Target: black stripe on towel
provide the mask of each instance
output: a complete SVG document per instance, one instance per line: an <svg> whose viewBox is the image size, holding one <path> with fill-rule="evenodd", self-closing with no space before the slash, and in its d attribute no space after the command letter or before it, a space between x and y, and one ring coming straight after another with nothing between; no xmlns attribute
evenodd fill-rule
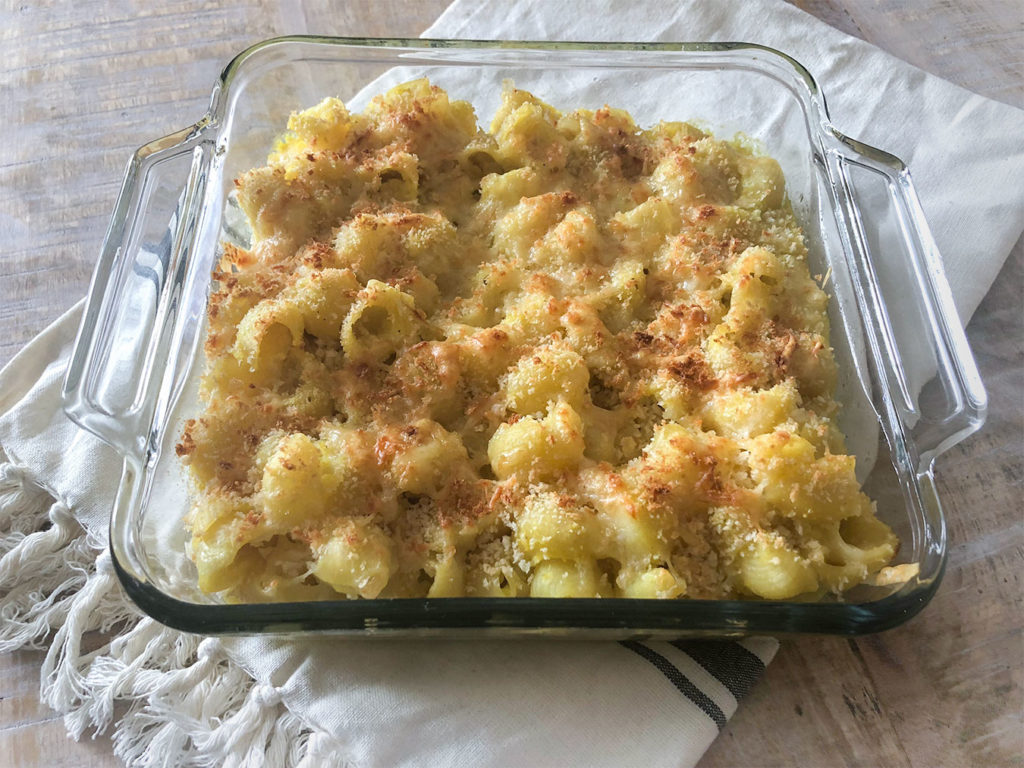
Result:
<svg viewBox="0 0 1024 768"><path fill-rule="evenodd" d="M727 720L724 714L717 704L712 700L666 658L656 651L636 641L620 641L621 645L639 655L655 667L684 695L714 721L720 731L725 725Z"/></svg>
<svg viewBox="0 0 1024 768"><path fill-rule="evenodd" d="M669 643L689 656L727 688L738 701L747 694L765 671L765 666L759 657L738 643L727 641L694 641L676 640Z"/></svg>

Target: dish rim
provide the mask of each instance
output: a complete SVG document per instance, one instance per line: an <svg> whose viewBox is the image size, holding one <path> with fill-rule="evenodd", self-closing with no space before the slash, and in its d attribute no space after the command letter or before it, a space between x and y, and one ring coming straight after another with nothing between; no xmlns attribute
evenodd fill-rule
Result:
<svg viewBox="0 0 1024 768"><path fill-rule="evenodd" d="M68 417L115 447L126 461L110 526L110 550L114 568L127 593L147 613L167 625L187 631L207 633L321 631L371 633L459 630L516 630L521 634L583 630L609 630L633 636L644 634L729 635L800 632L851 635L880 631L903 623L922 609L938 588L946 563L945 519L934 488L931 463L938 454L982 425L986 403L980 379L970 380L973 361L966 346L952 350L955 362L962 364L965 349L969 363L964 387L974 417L968 431L962 430L926 455L919 455L913 481L926 509L936 515L941 559L933 573L882 598L863 603L744 600L652 600L584 598L414 598L230 605L191 603L168 594L138 575L117 538L116 518L131 502L130 490L144 471L144 440L125 450L125 442L112 435L82 390L83 373L89 368L93 329L97 321L105 286L100 275L105 262L100 258L63 392ZM789 88L807 114L814 139L828 143L839 152L859 158L894 182L902 180L916 202L906 165L894 155L845 136L831 124L824 94L811 74L798 60L774 48L745 42L626 43L459 40L404 38L358 38L294 35L265 39L241 51L225 66L215 84L207 113L191 127L143 146L133 156L104 247L106 257L118 233L116 223L126 194L153 158L192 149L202 141L210 141L231 107L231 86L255 54L275 46L296 44L401 51L503 51L540 55L551 52L622 53L745 55L768 62L770 76L784 69L799 89ZM621 68L648 69L648 62L632 61ZM927 245L934 248L919 210L919 214ZM765 69L749 65L744 68L765 73ZM943 318L949 307L939 306Z"/></svg>

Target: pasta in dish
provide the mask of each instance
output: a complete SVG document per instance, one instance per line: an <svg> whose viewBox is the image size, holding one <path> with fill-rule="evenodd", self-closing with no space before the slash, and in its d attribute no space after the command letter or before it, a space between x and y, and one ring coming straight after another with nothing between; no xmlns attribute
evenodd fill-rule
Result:
<svg viewBox="0 0 1024 768"><path fill-rule="evenodd" d="M193 504L188 520L200 587L234 601L470 596L788 599L837 592L868 579L891 561L898 542L859 487L836 422L836 370L830 345L825 294L808 273L804 240L788 202L781 167L740 140L723 141L685 122L639 128L625 111L609 108L561 112L523 90L506 87L489 132L479 128L473 108L419 79L377 97L358 115L334 98L293 116L267 163L236 180L237 201L252 226L251 248L226 247L209 303L202 413L186 424L177 451L189 467Z"/></svg>

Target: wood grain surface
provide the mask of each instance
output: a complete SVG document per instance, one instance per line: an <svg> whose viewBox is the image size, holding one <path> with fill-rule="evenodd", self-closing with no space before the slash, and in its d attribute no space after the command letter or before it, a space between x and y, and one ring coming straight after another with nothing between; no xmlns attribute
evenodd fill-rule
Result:
<svg viewBox="0 0 1024 768"><path fill-rule="evenodd" d="M775 662L703 759L700 766L1024 766L1024 591L1020 582L1024 560L1024 308L1024 240L1016 248L967 330L990 395L990 416L985 430L946 454L938 463L939 491L948 502L950 558L944 584L925 612L901 628L863 639L810 638L785 640ZM438 16L447 1L356 0L346 3L255 0L237 3L123 0L69 3L4 0L0 10L0 100L5 136L0 149L0 365L85 292L128 156L139 144L194 122L205 110L212 81L234 53L263 38L287 33L416 36ZM983 95L1024 107L1024 5L1018 0L797 0L797 5L838 28ZM0 657L0 766L116 766L108 736L71 742L59 717L38 702L40 651L24 651Z"/></svg>

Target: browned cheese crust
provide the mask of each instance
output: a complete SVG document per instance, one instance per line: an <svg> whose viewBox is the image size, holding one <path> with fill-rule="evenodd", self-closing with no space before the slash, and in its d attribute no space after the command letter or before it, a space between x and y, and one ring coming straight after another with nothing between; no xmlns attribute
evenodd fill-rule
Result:
<svg viewBox="0 0 1024 768"><path fill-rule="evenodd" d="M779 599L836 592L866 580L890 562L898 542L860 489L834 420L836 373L828 337L827 297L808 273L805 242L786 198L781 168L740 140L722 141L686 123L661 123L644 131L619 109L561 112L523 91L507 88L490 131L480 130L471 107L421 80L376 97L361 115L332 98L295 116L267 163L236 180L237 202L250 220L254 241L247 251L226 244L210 298L201 415L186 424L177 451L189 468L194 504L188 520L201 588L236 601L432 596L755 597Z"/></svg>

